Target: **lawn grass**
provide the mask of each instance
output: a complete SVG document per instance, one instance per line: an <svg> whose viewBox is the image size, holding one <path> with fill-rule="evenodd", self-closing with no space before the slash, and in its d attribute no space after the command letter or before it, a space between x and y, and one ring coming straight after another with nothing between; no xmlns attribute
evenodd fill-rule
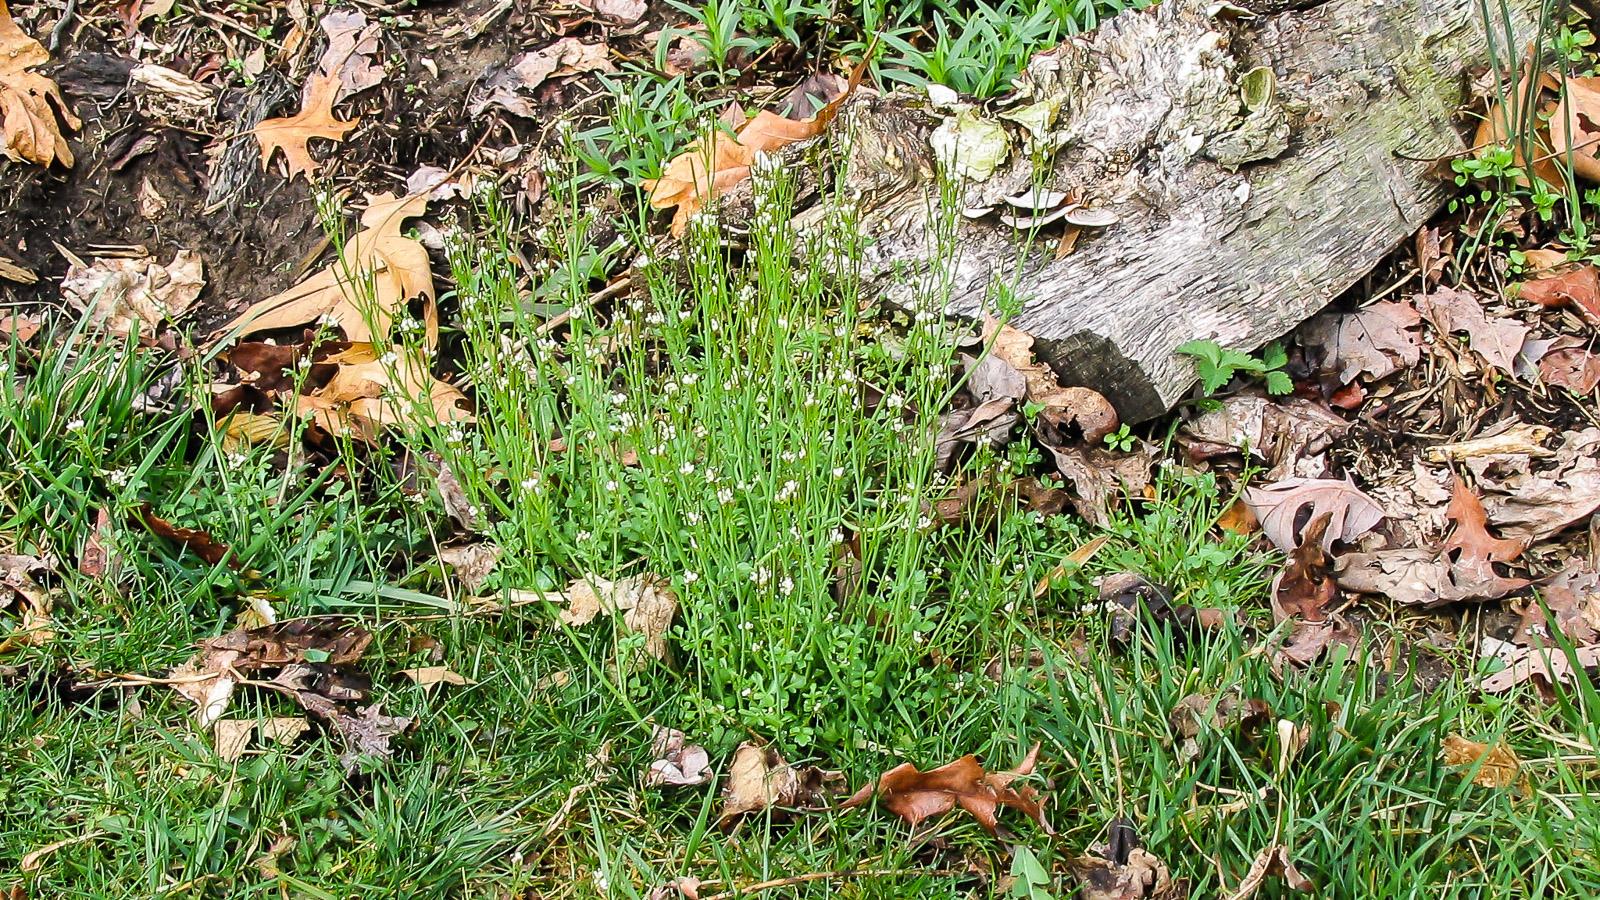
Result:
<svg viewBox="0 0 1600 900"><path fill-rule="evenodd" d="M951 487L933 468L932 425L957 380L954 322L885 310L853 289L848 221L805 238L787 230L785 179L763 178L763 210L748 249L728 254L713 218L700 223L679 257L645 262L648 299L588 309L579 277L557 278L575 322L557 341L519 304L506 217L491 204L451 252L463 364L480 403L477 427L441 426L422 414L378 448L348 447L348 467L315 469L270 447L225 448L219 430L180 403L168 412L136 412L149 386L171 376L142 354L77 331L9 354L0 414L7 550L76 560L102 507L123 569L114 581L58 566L54 641L10 653L0 695L0 740L9 773L0 789L0 870L35 896L641 896L681 875L703 879L706 893L805 873L844 873L782 888L783 896L964 897L1002 894L1014 847L1026 847L1053 875L1043 891L1072 895L1066 864L1123 816L1198 897L1226 894L1262 849L1279 842L1330 897L1589 896L1600 890L1589 779L1596 743L1593 688L1555 698L1475 696L1466 654L1408 644L1391 656L1377 624L1369 656L1274 672L1264 592L1275 561L1214 524L1230 501L1210 476L1173 469L1101 533L1070 517L1040 517L998 492L985 515L943 526L929 512ZM280 615L356 613L378 633L365 664L386 711L416 718L391 759L343 771L336 738L321 731L226 762L171 689L99 680L116 673L162 674L191 655L193 641L228 630L251 595L269 598ZM644 788L652 725L680 727L721 766L739 741L759 736L792 760L843 769L852 787L903 760L928 768L970 752L1007 767L1038 741L1054 837L1017 818L997 840L957 812L915 831L881 810L748 817L730 830L718 826L719 786ZM481 594L560 588L573 578L651 571L683 601L668 666L640 656L640 639L600 623L569 629L540 603L473 613L434 557L439 543L458 541L437 495L413 499L392 474L400 454L433 451L452 468L505 558ZM1191 605L1239 610L1242 623L1198 634L1151 626L1125 647L1110 641L1092 579L1115 571L1139 571ZM1512 745L1527 763L1527 788L1487 789L1439 758L1449 733ZM1202 728L1190 759L1168 716L1188 694L1261 699L1272 711L1258 726ZM129 512L147 501L158 515L213 532L254 572L205 563L133 525ZM472 683L425 690L396 675L432 654ZM296 715L288 699L244 691L230 716ZM1030 449L979 450L969 471L1022 471ZM1034 586L1074 551L1103 534L1105 547L1036 597ZM568 260L584 258L586 225L577 216L550 231ZM860 571L839 589L837 546L852 540ZM1425 662L1457 673L1425 690L1414 677ZM26 853L67 841L20 873Z"/></svg>
<svg viewBox="0 0 1600 900"><path fill-rule="evenodd" d="M1326 897L1579 897L1600 895L1593 775L1600 699L1591 686L1485 697L1471 687L1482 665L1465 649L1413 641L1396 623L1370 622L1363 650L1303 671L1275 664L1268 584L1280 560L1216 524L1233 499L1212 475L1170 467L1104 529L1026 509L1005 489L978 496L973 515L942 523L936 509L957 482L983 475L1000 484L1038 462L1028 442L976 449L953 477L937 472L932 433L961 375L961 325L942 318L939 283L912 285L920 311L885 308L851 277L860 239L845 213L808 235L789 230L785 173L761 172L749 238L704 216L677 252L635 234L620 247L593 247L577 193L539 233L556 266L531 283L513 249L523 228L489 197L449 243L452 323L446 354L478 404L475 426L440 425L423 405L374 447L346 439L333 464L311 464L298 421L282 425L287 447L234 445L195 403L210 376L203 357L179 363L64 323L29 347L7 343L0 394L0 551L54 558L52 639L0 655L0 895L49 897L647 897L680 876L701 879L703 897L800 875L771 897L1075 897L1069 863L1123 818L1196 897L1228 895L1264 849L1279 843ZM339 738L324 729L226 761L178 693L117 675L163 676L263 600L280 616L353 615L377 635L362 664L386 713L415 719L388 758L345 770ZM926 769L971 753L1002 769L1040 743L1039 787L1055 834L1009 813L996 837L959 811L912 829L881 808L796 814L774 809L722 826L720 792L733 748L756 737L795 763L841 769L852 789L906 760ZM891 5L859 4L864 24L937 11L954 24L989 21L1006 35L952 49L959 27L917 47L911 75L983 93L1031 49L1120 4ZM619 79L633 100L568 149L586 177L646 178L693 133L710 85ZM555 604L512 602L583 578L660 577L682 602L664 663L608 620L568 627ZM1127 644L1112 639L1094 579L1137 571L1190 605L1238 613L1225 627L1199 632L1147 621ZM645 787L654 726L676 727L707 748L719 779L696 787ZM1515 749L1527 777L1510 788L1485 787L1440 757L1450 734ZM1249 724L1205 723L1187 746L1171 713L1190 697L1259 700L1267 713ZM644 290L615 303L588 302L595 259L637 254ZM492 541L503 557L484 585L471 591L438 559L440 547ZM141 506L234 548L213 565L137 524ZM816 12L769 3L695 10L744 23L759 41ZM479 524L463 534L433 483L407 475L427 453L449 467ZM241 690L229 717L295 716L303 711L279 693ZM119 561L109 576L85 576L76 565L92 535ZM399 672L437 661L469 681L423 689ZM1048 873L1031 891L1006 879L1023 853ZM585 179L570 170L550 190L575 192ZM1068 562L1099 538L1106 542L1081 566ZM1269 879L1260 896L1285 896L1282 880ZM20 624L0 610L0 640ZM1049 8L1057 28L1029 25Z"/></svg>

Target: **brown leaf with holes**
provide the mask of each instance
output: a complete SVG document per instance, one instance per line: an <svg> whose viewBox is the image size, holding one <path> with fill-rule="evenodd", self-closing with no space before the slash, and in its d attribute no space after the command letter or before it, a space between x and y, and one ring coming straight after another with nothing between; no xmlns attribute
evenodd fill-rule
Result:
<svg viewBox="0 0 1600 900"><path fill-rule="evenodd" d="M1600 323L1600 270L1591 264L1584 264L1561 273L1525 282L1520 285L1519 297L1532 303L1551 308L1573 307L1581 312L1592 322Z"/></svg>
<svg viewBox="0 0 1600 900"><path fill-rule="evenodd" d="M959 806L973 816L991 834L998 834L998 813L1001 807L1013 808L1033 819L1047 834L1054 834L1044 814L1045 799L1031 785L1012 786L1020 779L1032 773L1040 746L1036 743L1015 770L988 773L975 756L970 754L938 768L924 772L911 763L904 763L882 774L876 783L865 785L846 801L840 808L860 807L875 795L882 806L914 826L931 817L942 815Z"/></svg>
<svg viewBox="0 0 1600 900"><path fill-rule="evenodd" d="M72 131L81 128L83 123L75 116L53 80L26 70L50 61L49 53L42 44L23 33L11 16L5 0L0 0L0 153L13 160L31 162L47 168L58 160L65 169L74 166L74 157L69 144L62 132L62 124Z"/></svg>
<svg viewBox="0 0 1600 900"><path fill-rule="evenodd" d="M360 119L342 120L335 117L332 110L342 86L339 74L312 74L306 85L301 110L293 116L267 119L260 122L253 131L261 147L262 169L268 166L275 151L283 152L290 179L302 174L308 179L320 166L310 155L308 144L313 138L342 142L347 132L357 125Z"/></svg>
<svg viewBox="0 0 1600 900"><path fill-rule="evenodd" d="M1311 521L1323 514L1330 515L1329 527L1321 542L1324 550L1331 551L1335 541L1353 541L1368 532L1384 518L1383 508L1348 480L1293 477L1260 487L1248 487L1243 494L1244 501L1259 521L1264 535L1281 551L1291 554L1301 543L1300 534L1301 521Z"/></svg>

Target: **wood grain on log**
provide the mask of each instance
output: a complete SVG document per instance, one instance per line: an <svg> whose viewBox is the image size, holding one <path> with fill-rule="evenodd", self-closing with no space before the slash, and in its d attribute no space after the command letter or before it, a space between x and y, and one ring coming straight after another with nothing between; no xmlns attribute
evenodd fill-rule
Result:
<svg viewBox="0 0 1600 900"><path fill-rule="evenodd" d="M1455 188L1434 176L1435 161L1465 149L1456 119L1473 69L1485 69L1490 59L1478 0L1339 0L1254 18L1212 0L1170 0L1153 9L1118 16L1097 31L1033 60L1006 109L969 111L1004 127L1011 143L1009 159L987 177L960 186L964 207L991 206L1037 182L1117 213L1118 223L1086 234L1072 254L1056 260L1046 247L1019 254L1020 234L988 219L958 222L956 235L937 235L937 177L929 136L949 116L900 95L858 97L845 107L841 196L860 205L869 244L864 262L869 282L908 304L918 280L938 276L949 289L948 311L973 317L991 311L997 283L1023 300L1015 325L1034 334L1065 383L1093 387L1110 397L1128 422L1158 416L1180 400L1194 382L1192 365L1173 348L1197 337L1247 351L1279 337L1355 283L1446 202ZM1007 113L1054 113L1035 139ZM1539 0L1510 0L1522 35ZM819 204L796 217L802 226L827 212Z"/></svg>

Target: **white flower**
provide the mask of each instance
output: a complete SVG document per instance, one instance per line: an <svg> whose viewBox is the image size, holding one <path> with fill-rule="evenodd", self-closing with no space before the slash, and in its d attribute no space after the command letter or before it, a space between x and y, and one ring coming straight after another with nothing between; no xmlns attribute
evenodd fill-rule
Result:
<svg viewBox="0 0 1600 900"><path fill-rule="evenodd" d="M794 583L791 577L785 576L779 583L778 587L780 592L783 596L787 596L791 595L794 589Z"/></svg>
<svg viewBox="0 0 1600 900"><path fill-rule="evenodd" d="M679 473L686 476L694 474L695 470L696 470L693 461L685 461L679 468Z"/></svg>
<svg viewBox="0 0 1600 900"><path fill-rule="evenodd" d="M693 584L699 580L699 574L691 570L686 570L683 574L683 580L685 584Z"/></svg>

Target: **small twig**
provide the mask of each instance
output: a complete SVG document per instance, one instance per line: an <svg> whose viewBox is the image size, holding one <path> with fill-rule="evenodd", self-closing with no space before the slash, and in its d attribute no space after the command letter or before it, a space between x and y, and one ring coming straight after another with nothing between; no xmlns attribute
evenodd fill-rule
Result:
<svg viewBox="0 0 1600 900"><path fill-rule="evenodd" d="M848 869L835 871L810 873L760 882L701 897L700 900L725 900L772 889L797 885L814 881L874 877L893 877L919 875L934 877L953 877L961 873L951 869L928 870L924 869L871 869L861 870Z"/></svg>

